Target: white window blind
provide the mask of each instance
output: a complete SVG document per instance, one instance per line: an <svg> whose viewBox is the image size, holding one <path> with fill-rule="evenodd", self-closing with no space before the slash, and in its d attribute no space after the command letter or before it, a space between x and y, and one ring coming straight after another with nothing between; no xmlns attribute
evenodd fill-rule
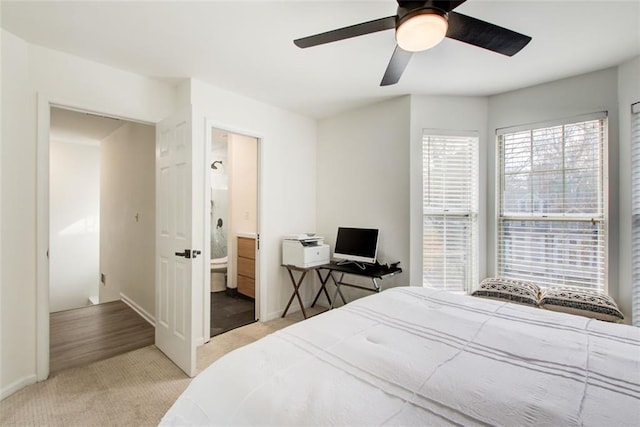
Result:
<svg viewBox="0 0 640 427"><path fill-rule="evenodd" d="M439 132L423 131L423 285L458 291L468 291L477 280L477 222L478 200L478 136L443 135Z"/></svg>
<svg viewBox="0 0 640 427"><path fill-rule="evenodd" d="M631 124L632 152L632 251L632 317L633 325L640 326L640 102L632 105Z"/></svg>
<svg viewBox="0 0 640 427"><path fill-rule="evenodd" d="M606 169L606 113L584 118L569 123L537 126L533 126L529 129L505 130L498 134L500 175L499 187L498 248L497 271L499 275L515 279L530 280L545 286L571 286L606 291L606 208L607 204L605 187Z"/></svg>

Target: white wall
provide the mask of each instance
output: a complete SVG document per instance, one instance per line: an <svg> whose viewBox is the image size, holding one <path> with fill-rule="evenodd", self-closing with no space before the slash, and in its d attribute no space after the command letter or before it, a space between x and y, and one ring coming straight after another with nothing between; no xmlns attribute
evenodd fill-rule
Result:
<svg viewBox="0 0 640 427"><path fill-rule="evenodd" d="M609 261L608 266L609 292L620 305L625 317L631 316L629 311L631 295L621 292L619 277L618 267L619 231L618 223L619 213L619 189L618 84L618 74L617 67L599 71L501 94L489 98L489 119L488 140L494 141L487 146L488 189L487 194L489 201L495 200L496 173L495 134L496 129L523 124L528 124L573 117L580 115L602 111L608 111L609 123L609 224L608 249ZM495 260L496 255L495 230L495 206L493 202L487 206L487 260ZM495 263L491 262L487 267L487 275L495 275ZM629 276L621 277L621 281L630 280Z"/></svg>
<svg viewBox="0 0 640 427"><path fill-rule="evenodd" d="M39 96L60 104L151 122L155 122L169 115L175 108L176 91L169 84L109 67L56 51L31 45L3 30L2 35L2 180L2 280L1 335L0 396L4 397L36 379L36 357L37 327L45 331L48 319L36 318L36 258L46 261L46 248L36 255L37 191L36 179L40 176L48 176L48 166L37 170L37 126L36 103ZM48 135L44 140L48 146ZM40 360L39 365L47 362Z"/></svg>
<svg viewBox="0 0 640 427"><path fill-rule="evenodd" d="M234 233L255 233L257 229L257 139L232 133L229 137L229 155L230 169L228 169L230 182L231 224Z"/></svg>
<svg viewBox="0 0 640 427"><path fill-rule="evenodd" d="M318 220L316 229L291 229L294 233L314 231L323 237L333 253L338 226L347 226L380 229L378 256L380 262L401 262L404 273L381 282L384 288L409 284L409 230L410 104L410 97L401 97L351 111L320 121L318 127L317 170L317 196L316 200ZM349 299L367 292L345 287L345 295ZM371 286L370 280L353 280L365 286Z"/></svg>
<svg viewBox="0 0 640 427"><path fill-rule="evenodd" d="M619 276L618 293L620 298L619 302L628 322L631 323L632 303L632 296L631 237L632 233L631 226L631 118L630 105L636 102L640 102L640 56L620 66L618 70L619 131L619 180L620 184L619 191L620 200L619 211Z"/></svg>
<svg viewBox="0 0 640 427"><path fill-rule="evenodd" d="M98 295L99 270L100 206L100 146L97 140L94 144L51 140L50 149L50 266L49 311L53 312L81 307L89 305L89 298Z"/></svg>
<svg viewBox="0 0 640 427"><path fill-rule="evenodd" d="M1 245L2 265L1 290L2 294L0 344L0 397L3 398L25 385L35 381L36 345L35 335L36 319L36 267L35 262L36 220L35 199L36 177L36 114L35 95L29 77L29 52L27 43L2 30L1 40L2 92L2 179L2 240Z"/></svg>
<svg viewBox="0 0 640 427"><path fill-rule="evenodd" d="M214 127L245 135L260 137L260 156L259 189L263 209L259 212L260 252L258 256L260 284L265 292L260 297L265 308L260 312L260 320L264 321L280 316L292 291L292 286L285 270L281 265L281 241L283 235L316 228L316 126L315 121L251 99L219 89L196 80L191 80L189 89L191 102L196 110L203 129L206 117ZM308 288L304 296L310 300L313 296ZM207 248L208 241L201 245Z"/></svg>
<svg viewBox="0 0 640 427"><path fill-rule="evenodd" d="M237 134L230 134L228 140L228 157L229 167L226 171L229 175L229 221L228 228L231 239L229 247L228 284L229 288L237 288L237 234L255 234L257 230L257 199L258 167L257 160L258 150L256 138Z"/></svg>
<svg viewBox="0 0 640 427"><path fill-rule="evenodd" d="M100 142L102 147L100 217L100 270L106 277L105 283L100 286L100 303L121 299L121 297L141 310L151 320L155 320L155 285L154 281L155 263L155 126L127 122Z"/></svg>
<svg viewBox="0 0 640 427"><path fill-rule="evenodd" d="M2 95L2 88L5 82L2 78L5 74L5 68L2 66L4 61L0 58L0 311L4 311L3 298L2 296L3 292L2 279L3 275L2 262L2 248L4 223L2 221L3 216L2 213L2 195L3 193L2 188L3 178L2 153L3 149L1 143L5 136L3 124L4 116L3 117L5 99ZM2 386L3 382L2 373L2 361L3 357L2 344L2 339L0 338L0 401L9 390L5 390ZM4 333L4 326L3 317L0 313L0 336ZM2 42L2 32L0 29L0 52L4 49L4 45ZM0 20L2 17L2 9L0 6Z"/></svg>
<svg viewBox="0 0 640 427"><path fill-rule="evenodd" d="M155 123L169 116L174 110L176 103L176 88L172 85L161 81L111 67L58 51L35 45L29 45L29 65L28 72L33 90L55 102L80 107L84 109L149 123Z"/></svg>
<svg viewBox="0 0 640 427"><path fill-rule="evenodd" d="M488 101L486 97L421 96L411 96L410 186L410 229L409 227L411 256L410 284L418 286L422 286L422 187L423 183L422 168L422 137L424 129L472 132L477 132L479 139L479 187L478 238L479 246L483 247L486 237L485 221L487 204L491 204L491 200L487 200L486 184L487 166L487 146L494 141L486 137L488 114ZM486 273L486 252L480 249L478 265L480 278L484 278Z"/></svg>

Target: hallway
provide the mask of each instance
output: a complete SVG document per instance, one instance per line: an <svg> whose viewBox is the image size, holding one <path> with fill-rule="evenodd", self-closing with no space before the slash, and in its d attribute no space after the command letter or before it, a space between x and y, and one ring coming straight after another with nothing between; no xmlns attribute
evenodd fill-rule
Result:
<svg viewBox="0 0 640 427"><path fill-rule="evenodd" d="M153 327L121 300L102 304L57 312L50 314L50 375L54 375L62 370L85 365L97 361L105 359L153 344L155 340L155 331Z"/></svg>

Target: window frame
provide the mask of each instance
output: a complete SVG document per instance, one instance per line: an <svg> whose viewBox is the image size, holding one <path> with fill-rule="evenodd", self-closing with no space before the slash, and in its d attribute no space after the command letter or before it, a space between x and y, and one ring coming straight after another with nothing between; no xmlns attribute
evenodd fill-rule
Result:
<svg viewBox="0 0 640 427"><path fill-rule="evenodd" d="M495 191L494 246L495 255L494 262L494 270L498 275L500 271L501 249L501 220L504 219L501 212L502 206L504 182L503 165L501 139L504 135L514 133L568 125L590 121L603 120L601 150L602 212L602 229L604 234L603 251L603 281L601 291L608 294L609 290L609 250L610 240L609 223L609 136L608 111L601 111L593 113L547 121L526 124L496 129L495 146ZM564 214L560 213L556 215L538 216L508 216L509 219L528 221L549 221L551 216L551 221L555 221ZM564 221L586 221L586 215L574 218L564 215ZM578 286L574 286L578 289L594 289ZM559 284L553 286L573 286L572 285ZM565 170L563 154L563 171Z"/></svg>
<svg viewBox="0 0 640 427"><path fill-rule="evenodd" d="M640 189L636 184L640 183L640 102L636 102L631 105L630 112L630 131L631 153L631 309L632 325L640 327Z"/></svg>
<svg viewBox="0 0 640 427"><path fill-rule="evenodd" d="M465 265L465 270L470 272L463 287L462 291L469 293L477 286L479 275L479 266L480 244L479 238L480 198L480 147L480 139L479 132L475 131L432 129L424 128L421 135L421 216L421 238L421 285L426 286L424 279L425 272L424 268L425 256L424 247L425 229L424 224L426 216L440 216L444 218L461 218L469 217L471 222L469 250L472 266ZM470 139L473 145L472 162L475 163L470 182L473 191L470 212L465 212L456 211L428 212L425 208L425 140L429 137ZM446 285L442 284L438 288L449 290Z"/></svg>

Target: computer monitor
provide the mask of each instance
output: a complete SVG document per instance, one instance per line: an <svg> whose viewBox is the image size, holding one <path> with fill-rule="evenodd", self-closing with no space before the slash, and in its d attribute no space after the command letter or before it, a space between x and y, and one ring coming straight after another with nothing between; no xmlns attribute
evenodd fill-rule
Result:
<svg viewBox="0 0 640 427"><path fill-rule="evenodd" d="M376 261L378 242L379 230L375 229L340 227L338 229L334 252L334 258L341 260L358 262L373 263Z"/></svg>

